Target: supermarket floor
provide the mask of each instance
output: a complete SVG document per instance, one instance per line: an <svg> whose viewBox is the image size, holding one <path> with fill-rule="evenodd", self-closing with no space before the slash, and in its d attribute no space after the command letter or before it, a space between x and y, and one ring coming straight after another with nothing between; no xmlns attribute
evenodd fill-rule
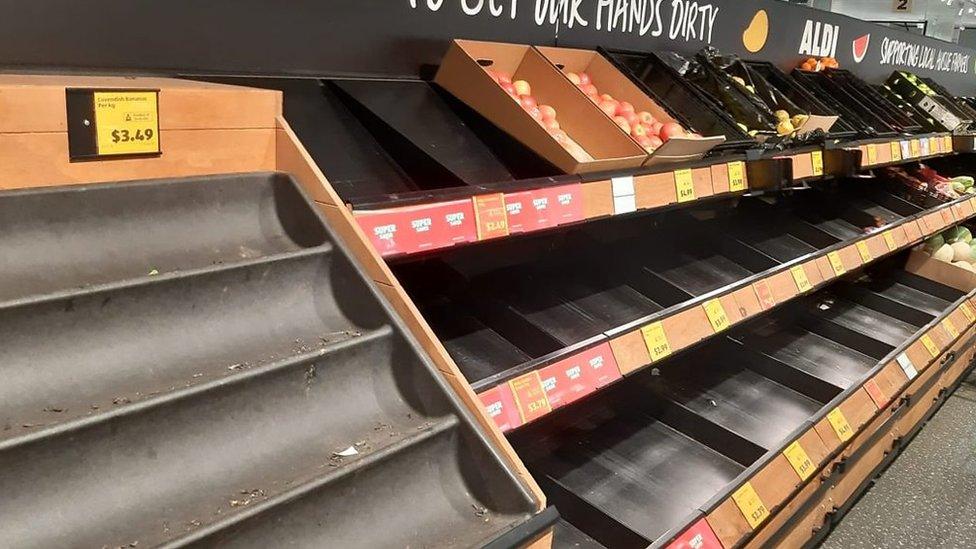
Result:
<svg viewBox="0 0 976 549"><path fill-rule="evenodd" d="M976 373L971 373L967 379L932 418L903 452L855 505L823 542L820 549L848 549L894 547L936 548L941 547L976 547Z"/></svg>

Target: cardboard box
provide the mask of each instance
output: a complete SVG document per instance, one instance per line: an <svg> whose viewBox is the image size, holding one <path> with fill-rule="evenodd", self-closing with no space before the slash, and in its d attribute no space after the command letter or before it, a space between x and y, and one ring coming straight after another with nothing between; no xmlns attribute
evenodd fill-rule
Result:
<svg viewBox="0 0 976 549"><path fill-rule="evenodd" d="M646 152L588 99L536 50L531 46L455 39L451 45L435 77L435 82L503 130L567 173L581 173L631 168L642 165L647 158ZM525 80L532 86L532 94L539 103L552 106L557 112L557 120L564 131L589 154L592 160L575 158L493 80L488 70L501 71L511 74L513 80Z"/></svg>
<svg viewBox="0 0 976 549"><path fill-rule="evenodd" d="M678 122L667 110L648 96L626 76L619 72L613 64L597 52L591 50L537 46L536 49L565 77L565 72L586 73L601 94L608 94L618 101L626 101L633 104L636 112L648 111L660 122ZM671 139L652 153L645 164L649 165L696 160L701 158L711 149L725 141L725 135L721 136L710 136L701 139L681 138ZM584 92L574 85L579 95L591 102ZM611 117L600 111L612 121Z"/></svg>
<svg viewBox="0 0 976 549"><path fill-rule="evenodd" d="M921 250L913 250L910 254L906 266L906 270L913 273L965 292L969 292L976 287L976 273L943 261L938 260Z"/></svg>

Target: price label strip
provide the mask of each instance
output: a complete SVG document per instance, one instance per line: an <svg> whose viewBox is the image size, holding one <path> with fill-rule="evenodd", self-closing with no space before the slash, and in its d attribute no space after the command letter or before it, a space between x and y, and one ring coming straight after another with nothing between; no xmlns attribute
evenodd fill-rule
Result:
<svg viewBox="0 0 976 549"><path fill-rule="evenodd" d="M878 163L877 158L877 149L876 145L872 143L873 144L868 144L867 149L867 153L868 165L873 165Z"/></svg>
<svg viewBox="0 0 976 549"><path fill-rule="evenodd" d="M886 230L883 234L884 240L889 251L893 251L897 248L897 244L894 238L893 234L891 230Z"/></svg>
<svg viewBox="0 0 976 549"><path fill-rule="evenodd" d="M867 263L872 262L873 258L871 253L866 242L862 240L856 242L855 246L861 258L863 263Z"/></svg>
<svg viewBox="0 0 976 549"><path fill-rule="evenodd" d="M928 149L930 154L934 154L941 151L939 149L939 143L935 137L930 137L928 141L929 143Z"/></svg>
<svg viewBox="0 0 976 549"><path fill-rule="evenodd" d="M833 270L836 276L840 276L846 273L846 269L838 252L834 251L828 253L827 256Z"/></svg>
<svg viewBox="0 0 976 549"><path fill-rule="evenodd" d="M813 289L802 266L798 265L791 268L790 270L799 292L803 293Z"/></svg>
<svg viewBox="0 0 976 549"><path fill-rule="evenodd" d="M812 174L815 176L822 176L824 173L823 152L819 150L811 151Z"/></svg>
<svg viewBox="0 0 976 549"><path fill-rule="evenodd" d="M730 192L737 192L746 190L747 186L745 178L745 169L744 162L737 161L728 163L728 172Z"/></svg>
<svg viewBox="0 0 976 549"><path fill-rule="evenodd" d="M910 144L908 141L900 141L899 143L901 154L902 159L908 159L912 157L912 154Z"/></svg>
<svg viewBox="0 0 976 549"><path fill-rule="evenodd" d="M941 322L943 327L949 334L951 339L955 339L959 337L959 333L955 326L949 317L945 317Z"/></svg>
<svg viewBox="0 0 976 549"><path fill-rule="evenodd" d="M940 350L929 335L925 333L920 339L923 345L928 351L933 358L937 357L940 353Z"/></svg>
<svg viewBox="0 0 976 549"><path fill-rule="evenodd" d="M106 91L93 93L93 99L97 149L97 155L115 155L156 154L160 152L158 111L158 91Z"/></svg>
<svg viewBox="0 0 976 549"><path fill-rule="evenodd" d="M914 139L910 141L911 156L914 158L921 155L920 143L918 139Z"/></svg>
<svg viewBox="0 0 976 549"><path fill-rule="evenodd" d="M515 398L517 407L523 423L527 423L549 413L552 409L543 387L539 373L534 371L509 381L510 388Z"/></svg>
<svg viewBox="0 0 976 549"><path fill-rule="evenodd" d="M853 435L853 430L839 407L830 411L827 415L828 422L830 423L835 433L841 441L845 442L851 439Z"/></svg>
<svg viewBox="0 0 976 549"><path fill-rule="evenodd" d="M896 357L896 360L906 375L906 377L910 380L914 379L918 374L918 371L909 357L903 352Z"/></svg>
<svg viewBox="0 0 976 549"><path fill-rule="evenodd" d="M783 453L794 470L803 481L807 480L814 472L814 465L798 440L787 446Z"/></svg>
<svg viewBox="0 0 976 549"><path fill-rule="evenodd" d="M695 191L692 173L692 169L681 169L673 171L677 197L677 201L680 203L691 201L696 199Z"/></svg>
<svg viewBox="0 0 976 549"><path fill-rule="evenodd" d="M715 333L721 332L729 327L731 323L719 299L715 298L705 302L703 307L710 323Z"/></svg>
<svg viewBox="0 0 976 549"><path fill-rule="evenodd" d="M768 518L769 512L752 486L750 482L747 482L732 494L733 501L746 519L752 529L756 529L760 525Z"/></svg>
<svg viewBox="0 0 976 549"><path fill-rule="evenodd" d="M890 148L891 160L894 161L898 161L902 160L902 156L901 149L899 142L893 141L889 143Z"/></svg>
<svg viewBox="0 0 976 549"><path fill-rule="evenodd" d="M652 362L656 362L670 355L672 351L663 326L662 322L658 321L641 328L641 332L649 353Z"/></svg>

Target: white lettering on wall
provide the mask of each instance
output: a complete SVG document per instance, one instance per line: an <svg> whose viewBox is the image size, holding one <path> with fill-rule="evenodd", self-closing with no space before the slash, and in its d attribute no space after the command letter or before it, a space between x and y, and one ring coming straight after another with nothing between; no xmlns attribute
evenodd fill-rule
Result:
<svg viewBox="0 0 976 549"><path fill-rule="evenodd" d="M934 71L962 74L968 74L970 66L970 55L957 52L946 51L928 46L885 37L882 42L881 51L881 64L911 68L926 69Z"/></svg>
<svg viewBox="0 0 976 549"><path fill-rule="evenodd" d="M802 55L806 55L818 57L836 57L836 51L838 39L840 35L840 31L839 26L820 22L818 21L807 20L805 24L798 53Z"/></svg>

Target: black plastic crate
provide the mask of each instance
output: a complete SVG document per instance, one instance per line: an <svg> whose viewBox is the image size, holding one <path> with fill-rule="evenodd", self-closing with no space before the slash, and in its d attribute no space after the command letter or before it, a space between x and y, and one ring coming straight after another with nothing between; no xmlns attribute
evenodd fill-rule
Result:
<svg viewBox="0 0 976 549"><path fill-rule="evenodd" d="M861 136L865 138L888 137L897 135L901 132L880 116L871 108L863 103L859 98L824 76L821 72L805 71L798 69L794 69L791 74L799 83L840 114L846 120L854 126Z"/></svg>

